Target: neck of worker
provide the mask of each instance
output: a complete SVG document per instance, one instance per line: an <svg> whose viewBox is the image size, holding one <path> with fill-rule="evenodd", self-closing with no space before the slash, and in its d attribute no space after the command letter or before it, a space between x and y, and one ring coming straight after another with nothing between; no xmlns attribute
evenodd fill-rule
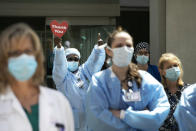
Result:
<svg viewBox="0 0 196 131"><path fill-rule="evenodd" d="M126 79L128 70L130 68L128 66L124 67L119 67L115 65L112 65L112 70L118 78L121 82L122 81Z"/></svg>
<svg viewBox="0 0 196 131"><path fill-rule="evenodd" d="M20 97L21 96L25 96L27 97L32 95L32 93L35 94L39 94L39 88L36 86L32 84L30 83L32 83L31 80L27 80L27 81L22 82L18 81L15 81L12 85L11 83L11 87L16 96Z"/></svg>
<svg viewBox="0 0 196 131"><path fill-rule="evenodd" d="M148 68L148 64L144 64L144 65L138 63L137 65L140 70L145 70L146 72Z"/></svg>

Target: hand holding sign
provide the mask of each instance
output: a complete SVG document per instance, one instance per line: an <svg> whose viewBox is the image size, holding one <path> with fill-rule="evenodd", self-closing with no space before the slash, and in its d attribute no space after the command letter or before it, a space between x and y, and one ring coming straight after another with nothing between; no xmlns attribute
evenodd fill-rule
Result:
<svg viewBox="0 0 196 131"><path fill-rule="evenodd" d="M104 44L103 40L101 39L101 35L102 34L98 33L98 46L100 46Z"/></svg>
<svg viewBox="0 0 196 131"><path fill-rule="evenodd" d="M57 48L61 48L62 44L62 39L58 37L55 37L54 40L55 46L57 46Z"/></svg>
<svg viewBox="0 0 196 131"><path fill-rule="evenodd" d="M60 24L55 20L50 23L50 27L54 35L60 38L62 37L67 30L68 29L68 25L66 21L64 21Z"/></svg>

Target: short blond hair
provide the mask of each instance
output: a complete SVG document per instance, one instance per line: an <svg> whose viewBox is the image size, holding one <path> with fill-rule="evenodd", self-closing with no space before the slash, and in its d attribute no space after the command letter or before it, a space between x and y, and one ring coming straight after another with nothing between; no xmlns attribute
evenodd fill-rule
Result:
<svg viewBox="0 0 196 131"><path fill-rule="evenodd" d="M176 61L179 67L181 72L179 78L177 82L178 86L183 86L184 84L183 79L182 81L183 75L183 71L182 64L180 60L177 56L172 53L166 53L162 54L162 55L159 60L158 66L159 70L163 70L164 66L164 64L170 61ZM161 74L162 81L162 85L163 83L164 87L166 86L166 82L165 77L164 78Z"/></svg>
<svg viewBox="0 0 196 131"><path fill-rule="evenodd" d="M8 60L9 56L8 54L10 51L10 47L11 47L15 44L17 44L17 41L27 37L31 39L32 43L35 53L35 57L38 64L35 74L32 77L32 84L38 86L36 85L40 85L43 82L44 78L44 72L45 74L44 67L44 57L40 40L37 34L27 25L23 23L17 23L19 24L15 24L9 27L2 32L1 31L0 40L0 74L1 72L0 79L0 92L2 92L6 87L12 83L13 78L9 72L8 69ZM13 42L13 38L14 40L16 42Z"/></svg>

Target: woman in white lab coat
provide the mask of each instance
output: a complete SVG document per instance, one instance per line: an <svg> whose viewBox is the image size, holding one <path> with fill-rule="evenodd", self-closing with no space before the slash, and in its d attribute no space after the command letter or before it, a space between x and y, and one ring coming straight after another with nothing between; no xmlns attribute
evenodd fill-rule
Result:
<svg viewBox="0 0 196 131"><path fill-rule="evenodd" d="M44 59L41 45L39 39L37 35L30 27L25 24L20 23L11 26L6 29L1 33L0 38L0 99L0 131L57 131L62 130L73 131L74 129L72 111L69 103L65 97L61 93L51 89L45 87L39 86L43 82L44 76Z"/></svg>

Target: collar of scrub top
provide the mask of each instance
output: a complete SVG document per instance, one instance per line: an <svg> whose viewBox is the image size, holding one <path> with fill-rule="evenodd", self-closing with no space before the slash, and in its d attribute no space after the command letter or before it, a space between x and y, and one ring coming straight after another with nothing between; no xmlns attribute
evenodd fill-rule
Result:
<svg viewBox="0 0 196 131"><path fill-rule="evenodd" d="M121 90L123 94L122 97L125 102L130 102L134 100L127 99L128 95L130 96L130 95L136 91L136 93L139 89L140 88L135 89L137 90L133 89L133 85L137 84L133 81L133 83L130 79L128 82L128 88L129 86L128 90L126 90L121 87ZM109 69L111 72L111 78L116 78L117 77L112 70L112 67L109 67ZM109 88L112 88L114 86L109 86Z"/></svg>
<svg viewBox="0 0 196 131"><path fill-rule="evenodd" d="M130 80L128 80L127 86L128 84L128 89L131 89L132 91L133 86L133 82ZM117 77L112 70L112 67L109 67L109 69L111 72L111 77L113 78ZM121 81L119 79L120 83L121 85Z"/></svg>

